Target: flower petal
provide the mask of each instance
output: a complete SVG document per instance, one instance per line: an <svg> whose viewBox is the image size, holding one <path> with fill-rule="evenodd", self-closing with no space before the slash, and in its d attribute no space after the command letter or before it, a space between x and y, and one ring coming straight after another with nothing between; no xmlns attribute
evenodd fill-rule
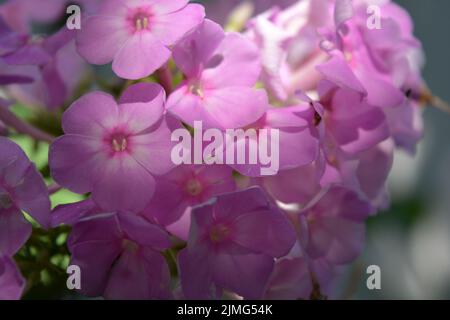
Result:
<svg viewBox="0 0 450 320"><path fill-rule="evenodd" d="M119 51L115 55L112 67L114 72L120 77L126 79L137 80L148 76L155 72L159 68L170 58L171 53L169 49L167 48L149 32L139 32L130 37Z"/></svg>
<svg viewBox="0 0 450 320"><path fill-rule="evenodd" d="M86 94L77 100L67 109L63 115L62 122L63 129L66 134L76 134L97 137L102 137L106 128L110 128L116 121L118 114L118 107L112 96L102 92L96 91Z"/></svg>
<svg viewBox="0 0 450 320"><path fill-rule="evenodd" d="M91 192L96 182L101 176L104 169L104 163L108 162L107 154L102 153L102 140L71 134L60 137L50 146L49 155L49 163L51 170L52 176L59 184L72 191L81 194Z"/></svg>
<svg viewBox="0 0 450 320"><path fill-rule="evenodd" d="M162 117L164 112L165 94L164 90L160 85L151 83L140 83L129 87L122 96L119 102L119 117L133 133L138 134L154 125Z"/></svg>
<svg viewBox="0 0 450 320"><path fill-rule="evenodd" d="M0 257L0 300L19 300L25 287L25 280L20 273L20 271L11 258L7 257Z"/></svg>
<svg viewBox="0 0 450 320"><path fill-rule="evenodd" d="M0 256L3 255L11 256L15 255L28 239L31 234L32 229L31 224L26 221L21 212L17 208L13 207L6 209L2 209L0 206Z"/></svg>
<svg viewBox="0 0 450 320"><path fill-rule="evenodd" d="M214 273L214 282L220 287L236 293L246 299L260 299L262 295L273 269L274 263L274 259L268 256L260 254L232 255L220 254L214 257L213 267Z"/></svg>
<svg viewBox="0 0 450 320"><path fill-rule="evenodd" d="M126 42L129 37L126 26L126 19L119 17L107 15L98 15L96 16L91 16L84 21L82 29L78 32L76 40L78 52L90 63L100 65L110 63L116 54Z"/></svg>
<svg viewBox="0 0 450 320"><path fill-rule="evenodd" d="M151 23L151 31L154 36L165 45L168 46L172 45L183 37L187 33L204 21L205 13L204 7L199 4L189 4L182 9L174 12L162 15L155 15Z"/></svg>
<svg viewBox="0 0 450 320"><path fill-rule="evenodd" d="M125 211L140 212L146 207L154 194L155 184L155 180L148 170L138 163L130 155L124 155L122 158L110 159L103 164L104 170L100 179L95 182L92 193L93 200L103 209L109 211L123 210Z"/></svg>

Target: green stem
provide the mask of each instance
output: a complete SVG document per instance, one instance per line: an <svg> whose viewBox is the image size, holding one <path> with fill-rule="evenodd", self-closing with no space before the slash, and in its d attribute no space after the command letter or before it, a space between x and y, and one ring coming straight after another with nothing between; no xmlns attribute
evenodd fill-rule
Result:
<svg viewBox="0 0 450 320"><path fill-rule="evenodd" d="M55 137L33 126L17 117L11 110L10 112L8 105L0 103L0 120L2 120L6 126L12 127L19 133L28 135L37 140L47 142L50 144L55 140Z"/></svg>

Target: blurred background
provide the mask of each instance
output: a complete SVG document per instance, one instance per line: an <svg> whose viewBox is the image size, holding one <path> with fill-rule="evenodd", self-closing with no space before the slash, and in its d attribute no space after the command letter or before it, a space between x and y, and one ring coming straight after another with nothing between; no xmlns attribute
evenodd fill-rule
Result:
<svg viewBox="0 0 450 320"><path fill-rule="evenodd" d="M351 297L358 299L450 299L450 121L450 116L429 107L424 110L425 126L425 138L419 145L416 157L412 158L401 152L396 155L394 166L389 182L392 199L392 208L369 221L369 231L365 253L354 268L362 271L362 276ZM423 1L419 0L397 0L397 2L409 11L415 24L415 35L422 41L426 55L426 64L423 76L435 95L439 96L446 101L450 101L450 43L449 39L450 25L450 1L442 0ZM369 291L366 286L365 268L372 263L381 267L381 290Z"/></svg>

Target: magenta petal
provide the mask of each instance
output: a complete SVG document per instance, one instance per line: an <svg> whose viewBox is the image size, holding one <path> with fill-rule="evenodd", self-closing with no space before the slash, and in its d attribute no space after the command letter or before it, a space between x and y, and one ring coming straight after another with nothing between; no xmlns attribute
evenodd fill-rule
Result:
<svg viewBox="0 0 450 320"><path fill-rule="evenodd" d="M160 177L157 182L155 194L149 205L144 212L147 217L156 221L159 225L166 226L172 224L178 220L189 206L189 204L186 198L184 190L181 189L177 182L173 182L167 179ZM170 197L166 196L170 193Z"/></svg>
<svg viewBox="0 0 450 320"><path fill-rule="evenodd" d="M333 56L329 61L317 67L317 70L323 74L327 79L335 83L341 87L348 88L360 93L365 94L367 93L365 89L360 82L356 77L351 69L347 64L343 58L338 56Z"/></svg>
<svg viewBox="0 0 450 320"><path fill-rule="evenodd" d="M92 196L95 202L104 210L122 210L136 212L142 211L148 204L153 195L155 187L155 180L148 170L139 164L130 156L124 154L123 158L115 159L109 159L104 165L104 171L100 179L96 181L92 192Z"/></svg>
<svg viewBox="0 0 450 320"><path fill-rule="evenodd" d="M45 105L49 110L54 110L62 107L65 101L68 96L68 91L65 83L61 76L56 64L53 60L52 62L46 65L42 69L42 74L43 82L46 88Z"/></svg>
<svg viewBox="0 0 450 320"><path fill-rule="evenodd" d="M216 23L210 20L206 19L203 24L176 44L173 51L173 56L177 65L187 77L196 77L207 64L222 41L225 37L224 30Z"/></svg>
<svg viewBox="0 0 450 320"><path fill-rule="evenodd" d="M329 217L323 218L318 223L314 224L310 228L310 241L308 249L308 254L313 258L317 258L326 256L329 261L336 264L345 264L352 261L361 254L365 240L365 229L363 224L345 219Z"/></svg>
<svg viewBox="0 0 450 320"><path fill-rule="evenodd" d="M175 167L175 165L171 158L171 153L172 149L175 144L171 140L171 132L168 126L168 123L165 119L160 122L158 127L153 131L148 134L144 134L132 137L133 151L132 155L136 162L138 163L151 173L155 175L161 175L165 174Z"/></svg>
<svg viewBox="0 0 450 320"><path fill-rule="evenodd" d="M97 219L83 221L75 225L68 240L68 245L72 255L71 265L76 265L80 267L82 276L81 279L81 293L85 295L94 297L102 295L109 275L109 271L115 261L120 254L122 249L122 244L115 215L108 216Z"/></svg>
<svg viewBox="0 0 450 320"><path fill-rule="evenodd" d="M140 249L139 251L125 250L115 264L110 274L108 282L105 289L104 296L107 299L166 299L171 299L170 282L170 274L165 260L161 254L148 249Z"/></svg>
<svg viewBox="0 0 450 320"><path fill-rule="evenodd" d="M133 133L138 134L147 129L160 120L164 113L165 93L163 88L159 84L141 83L129 87L122 96L119 102L119 116L122 122L126 123L127 126Z"/></svg>
<svg viewBox="0 0 450 320"><path fill-rule="evenodd" d="M111 95L96 91L87 94L75 101L63 115L62 122L63 129L66 134L76 134L97 137L101 136L105 128L109 128L116 120L118 116L118 106Z"/></svg>
<svg viewBox="0 0 450 320"><path fill-rule="evenodd" d="M153 0L152 3L152 7L158 15L159 14L165 14L174 12L184 8L187 4L188 4L189 0L173 0L169 1L165 0Z"/></svg>
<svg viewBox="0 0 450 320"><path fill-rule="evenodd" d="M104 15L99 15L90 17L83 22L83 28L77 34L77 39L76 39L78 51L88 62L101 65L111 62L116 54L126 42L129 36L125 24L126 20L120 17Z"/></svg>
<svg viewBox="0 0 450 320"><path fill-rule="evenodd" d="M251 212L244 214L236 219L233 240L240 245L253 251L263 253L275 257L281 257L287 254L293 246L296 239L296 235L293 227L279 209L274 208L271 210L264 210Z"/></svg>
<svg viewBox="0 0 450 320"><path fill-rule="evenodd" d="M219 123L222 129L241 128L253 123L260 119L264 114L268 108L268 98L265 90L257 90L252 88L240 87L228 87L221 89L213 90L205 92L204 106L209 114L208 119L203 119L204 123L204 127L214 127L214 123Z"/></svg>
<svg viewBox="0 0 450 320"><path fill-rule="evenodd" d="M291 107L282 109L272 109L267 112L266 117L266 127L270 127L279 130L279 170L286 170L309 164L318 158L319 150L319 142L317 130L312 126L312 108L306 109L302 107Z"/></svg>
<svg viewBox="0 0 450 320"><path fill-rule="evenodd" d="M273 300L271 299L288 300L309 299L313 288L312 281L309 268L306 260L301 258L288 258L277 261L267 290L264 296L264 299Z"/></svg>
<svg viewBox="0 0 450 320"><path fill-rule="evenodd" d="M422 111L416 104L408 101L405 101L402 105L395 108L387 109L385 111L392 136L397 146L405 150L411 154L415 154L417 144L424 134L423 125L423 120L421 115Z"/></svg>
<svg viewBox="0 0 450 320"><path fill-rule="evenodd" d="M21 212L16 208L12 207L8 209L4 209L0 208L0 255L5 255L12 256L18 252L21 247L25 244L31 234L32 230L31 224L26 221Z"/></svg>
<svg viewBox="0 0 450 320"><path fill-rule="evenodd" d="M71 261L71 265L76 265L80 267L82 275L81 282L81 288L80 292L85 295L93 297L99 296L103 294L105 283L108 278L108 274L109 270L120 253L120 245L109 242L102 242L89 243L82 243L71 248L72 257Z"/></svg>
<svg viewBox="0 0 450 320"><path fill-rule="evenodd" d="M383 190L392 167L394 159L394 147L391 140L387 140L376 147L369 150L361 154L361 159L356 173L362 190L371 199L376 199Z"/></svg>
<svg viewBox="0 0 450 320"><path fill-rule="evenodd" d="M317 158L319 151L319 141L311 132L310 127L305 129L292 132L283 130L280 131L280 142L279 147L280 159L280 170L286 170L310 164Z"/></svg>
<svg viewBox="0 0 450 320"><path fill-rule="evenodd" d="M167 233L157 226L150 223L143 218L142 217L130 214L121 214L118 216L121 227L128 238L139 244L144 246L148 246L159 250L163 250L169 248L171 244Z"/></svg>
<svg viewBox="0 0 450 320"><path fill-rule="evenodd" d="M8 64L15 65L43 65L51 61L51 57L41 46L35 45L24 45L23 47L11 54L2 57L4 62Z"/></svg>
<svg viewBox="0 0 450 320"><path fill-rule="evenodd" d="M12 259L8 257L4 256L4 257L0 256L0 300L19 300L25 287L25 280L20 273L20 271L17 267Z"/></svg>
<svg viewBox="0 0 450 320"><path fill-rule="evenodd" d="M330 117L329 126L329 130L332 132L333 136L344 151L350 154L355 154L367 150L381 142L389 137L389 130L385 116L381 110L377 108L366 108L367 112L354 116L356 117L340 120L336 120Z"/></svg>
<svg viewBox="0 0 450 320"><path fill-rule="evenodd" d="M16 205L32 217L44 228L48 228L50 225L50 201L48 191L42 177L33 164L30 166L23 178L23 182L15 187L14 198Z"/></svg>
<svg viewBox="0 0 450 320"><path fill-rule="evenodd" d="M260 53L255 45L243 36L236 33L231 33L226 36L214 53L213 59L216 57L221 59L220 63L216 66L205 69L202 75L202 80L206 83L208 88L213 88L217 89L225 87L252 87L256 82L261 72L261 68Z"/></svg>
<svg viewBox="0 0 450 320"><path fill-rule="evenodd" d="M154 36L165 45L168 46L172 45L183 37L187 33L200 24L203 20L205 16L205 12L204 7L198 4L189 4L181 10L163 15L157 15L152 20L151 27L151 31Z"/></svg>
<svg viewBox="0 0 450 320"><path fill-rule="evenodd" d="M344 264L349 262L356 258L361 252L364 243L365 231L364 221L372 211L371 205L357 194L351 190L340 186L333 186L322 191L321 195L314 200L316 202L307 207L303 213L310 222L308 225L310 238L308 244L307 250L309 255L314 259L324 257L329 261L338 264ZM329 209L334 207L334 211Z"/></svg>
<svg viewBox="0 0 450 320"><path fill-rule="evenodd" d="M16 144L7 138L0 136L0 178L2 186L9 186L9 188L13 188L21 183L25 174L31 165L29 160L23 150Z"/></svg>
<svg viewBox="0 0 450 320"><path fill-rule="evenodd" d="M73 225L94 210L96 207L95 203L90 199L89 199L78 202L69 204L59 205L52 211L51 222L52 227L57 227L63 224L69 225Z"/></svg>
<svg viewBox="0 0 450 320"><path fill-rule="evenodd" d="M188 124L194 127L194 122L203 120L203 124L211 128L221 128L222 126L219 122L211 117L208 110L204 106L203 101L200 97L187 92L188 88L185 86L183 86L177 90L169 96L167 103L167 109L170 114Z"/></svg>
<svg viewBox="0 0 450 320"><path fill-rule="evenodd" d="M366 89L368 93L367 99L369 104L380 107L396 107L401 105L406 98L403 92L392 84L386 81L380 79L372 75L367 72L363 72L359 71L359 78Z"/></svg>
<svg viewBox="0 0 450 320"><path fill-rule="evenodd" d="M0 193L4 193L2 189L6 189L6 196L11 200L13 208L17 208L25 211L30 214L33 218L45 228L48 228L50 224L50 202L47 188L40 174L35 167L29 160L20 147L6 138L0 137Z"/></svg>
<svg viewBox="0 0 450 320"><path fill-rule="evenodd" d="M260 187L254 187L238 192L224 194L217 198L215 206L214 215L216 219L221 220L235 219L243 214L263 210L268 210L271 205L269 200Z"/></svg>
<svg viewBox="0 0 450 320"><path fill-rule="evenodd" d="M316 163L313 163L307 166L303 166L295 169L282 171L277 175L273 176L269 176L261 178L260 183L271 196L280 201L287 204L296 203L304 205L308 203L320 190L319 179L323 173L323 167Z"/></svg>
<svg viewBox="0 0 450 320"><path fill-rule="evenodd" d="M352 190L342 186L337 185L333 185L330 187L324 188L320 196L312 201L314 202L307 207L314 205L315 214L321 216L326 216L341 217L362 223L369 217L373 210L372 206L359 194ZM337 210L330 211L329 208L334 206Z"/></svg>
<svg viewBox="0 0 450 320"><path fill-rule="evenodd" d="M197 251L190 253L186 248L178 254L178 260L182 287L185 298L190 299L210 299L212 295L210 287L212 283L212 276L207 262L204 257Z"/></svg>
<svg viewBox="0 0 450 320"><path fill-rule="evenodd" d="M187 165L185 166L179 166L164 176L158 178L155 194L149 205L145 211L147 217L155 220L158 224L166 226L171 225L181 218L183 214L190 216L190 207L198 205L208 200L215 195L233 191L237 188L232 176L232 169L227 166L214 166ZM196 179L201 185L201 192L197 195L192 195L187 192L186 187L186 182L191 179ZM166 197L168 193L172 197Z"/></svg>
<svg viewBox="0 0 450 320"><path fill-rule="evenodd" d="M155 72L159 68L170 58L171 52L157 39L149 32L140 32L131 36L114 57L112 68L117 75L125 79L137 80L148 76Z"/></svg>
<svg viewBox="0 0 450 320"><path fill-rule="evenodd" d="M91 192L96 182L99 178L104 169L104 165L108 160L107 156L101 152L102 144L101 140L77 135L67 135L59 138L51 145L49 153L49 164L51 169L52 175L56 182L74 192L81 194Z"/></svg>
<svg viewBox="0 0 450 320"><path fill-rule="evenodd" d="M214 280L217 285L218 286L236 293L246 299L258 299L262 297L266 285L272 272L274 264L274 258L260 254L233 255L223 254L217 254L213 259Z"/></svg>

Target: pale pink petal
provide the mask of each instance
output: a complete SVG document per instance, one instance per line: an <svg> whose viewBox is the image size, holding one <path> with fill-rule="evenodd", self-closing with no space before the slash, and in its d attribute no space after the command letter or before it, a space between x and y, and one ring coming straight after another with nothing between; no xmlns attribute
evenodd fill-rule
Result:
<svg viewBox="0 0 450 320"><path fill-rule="evenodd" d="M104 170L101 177L96 181L92 192L92 196L95 202L104 210L120 210L136 212L142 211L148 204L153 195L155 187L155 180L148 170L138 163L130 155L119 155L118 158L110 159L103 164Z"/></svg>
<svg viewBox="0 0 450 320"><path fill-rule="evenodd" d="M202 75L202 80L208 89L228 87L252 87L257 81L261 71L260 53L255 45L242 35L236 33L232 33L227 35L215 52L212 58L216 57L220 60L218 65L205 70Z"/></svg>
<svg viewBox="0 0 450 320"><path fill-rule="evenodd" d="M141 83L129 87L122 96L119 102L119 115L120 121L122 121L132 133L139 134L149 128L161 119L164 113L165 93L163 88L159 84L145 83Z"/></svg>
<svg viewBox="0 0 450 320"><path fill-rule="evenodd" d="M87 18L83 23L83 27L77 34L76 40L78 52L90 63L100 65L110 63L114 58L116 54L125 44L130 35L127 31L126 19L121 17L105 15L99 15Z"/></svg>
<svg viewBox="0 0 450 320"><path fill-rule="evenodd" d="M102 152L103 145L101 140L77 135L66 135L56 140L50 147L49 154L49 164L51 169L52 177L60 184L72 191L81 194L91 192L96 182L103 172L104 166L109 160L106 154Z"/></svg>
<svg viewBox="0 0 450 320"><path fill-rule="evenodd" d="M151 31L154 36L165 45L168 46L172 45L183 37L187 33L200 24L203 20L205 16L204 7L198 4L189 4L181 10L163 15L156 15L151 22Z"/></svg>
<svg viewBox="0 0 450 320"><path fill-rule="evenodd" d="M108 94L97 91L86 94L76 101L67 109L63 115L62 122L63 129L66 134L76 134L97 137L101 137L105 129L110 128L117 121L118 111L118 107L113 97Z"/></svg>
<svg viewBox="0 0 450 320"><path fill-rule="evenodd" d="M135 80L147 77L153 73L165 63L170 57L171 53L164 45L149 32L139 32L131 36L115 55L112 67L115 73L121 78Z"/></svg>

